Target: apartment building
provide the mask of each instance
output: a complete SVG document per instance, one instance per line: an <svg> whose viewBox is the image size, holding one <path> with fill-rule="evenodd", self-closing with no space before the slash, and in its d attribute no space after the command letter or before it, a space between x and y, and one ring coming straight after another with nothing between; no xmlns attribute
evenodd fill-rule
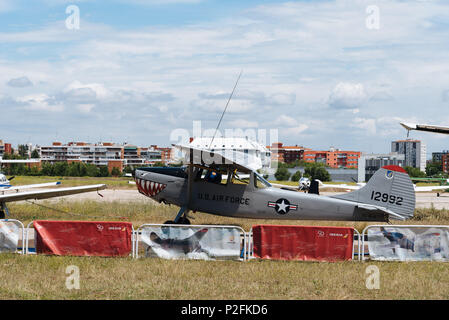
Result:
<svg viewBox="0 0 449 320"><path fill-rule="evenodd" d="M294 162L298 160L303 160L305 150L312 150L298 145L292 146L285 146L280 142L274 142L271 146L267 147L271 152L271 160L274 161L286 163L290 163Z"/></svg>
<svg viewBox="0 0 449 320"><path fill-rule="evenodd" d="M69 163L74 162L82 162L88 164L93 164L97 166L107 166L110 172L115 167L121 171L127 166L136 167L148 165L157 161L168 162L171 160L170 148L160 148L156 146L149 148L142 148L134 145L126 144L121 144L106 142L102 142L95 144L83 142L70 142L66 144L59 142L53 142L51 146L41 146L40 149L41 162L53 163L64 161Z"/></svg>
<svg viewBox="0 0 449 320"><path fill-rule="evenodd" d="M8 153L12 153L12 148L11 144L7 143L4 143L3 140L0 140L0 158L3 157L3 154Z"/></svg>
<svg viewBox="0 0 449 320"><path fill-rule="evenodd" d="M405 156L405 161L404 165L420 169L421 171L425 172L426 164L426 147L425 143L419 140L407 139L405 140L399 140L391 142L391 152L396 152Z"/></svg>
<svg viewBox="0 0 449 320"><path fill-rule="evenodd" d="M358 160L361 156L361 152L357 151L345 151L337 149L331 147L329 150L325 151L305 150L303 155L303 159L308 162L322 163L330 167L335 168L358 168Z"/></svg>

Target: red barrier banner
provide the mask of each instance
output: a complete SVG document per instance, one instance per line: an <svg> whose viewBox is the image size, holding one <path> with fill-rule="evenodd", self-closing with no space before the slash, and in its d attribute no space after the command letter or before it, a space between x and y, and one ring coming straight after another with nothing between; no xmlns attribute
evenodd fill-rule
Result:
<svg viewBox="0 0 449 320"><path fill-rule="evenodd" d="M132 249L131 236L132 238L132 224L127 222L76 221L34 221L34 227L36 231L36 253L40 254L61 255L86 256L128 256Z"/></svg>
<svg viewBox="0 0 449 320"><path fill-rule="evenodd" d="M253 227L253 237L254 257L265 259L288 260L321 261L338 261L351 260L352 258L354 229L346 227L297 226L269 225L257 225Z"/></svg>

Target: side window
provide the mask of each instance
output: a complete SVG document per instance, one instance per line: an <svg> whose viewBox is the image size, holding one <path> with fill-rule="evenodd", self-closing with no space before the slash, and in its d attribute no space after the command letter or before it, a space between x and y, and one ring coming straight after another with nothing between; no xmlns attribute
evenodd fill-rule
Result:
<svg viewBox="0 0 449 320"><path fill-rule="evenodd" d="M195 177L195 181L201 181L222 185L226 185L227 183L226 177L222 170L206 169L199 169L196 174Z"/></svg>
<svg viewBox="0 0 449 320"><path fill-rule="evenodd" d="M250 177L249 174L245 174L240 172L233 172L232 175L231 183L233 184L248 185L250 181Z"/></svg>
<svg viewBox="0 0 449 320"><path fill-rule="evenodd" d="M255 187L261 189L271 187L271 184L267 181L261 176L259 174L255 174Z"/></svg>

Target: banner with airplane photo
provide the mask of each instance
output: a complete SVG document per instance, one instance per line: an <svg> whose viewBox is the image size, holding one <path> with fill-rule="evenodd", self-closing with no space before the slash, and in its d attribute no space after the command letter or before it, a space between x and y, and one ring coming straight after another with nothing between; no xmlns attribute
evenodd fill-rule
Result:
<svg viewBox="0 0 449 320"><path fill-rule="evenodd" d="M141 229L140 240L144 245L145 257L156 257L168 259L200 259L204 260L221 259L239 259L241 252L240 229L229 227L210 227L206 226L202 227L168 226L146 226Z"/></svg>
<svg viewBox="0 0 449 320"><path fill-rule="evenodd" d="M0 221L0 253L7 252L15 252L19 244L19 239L21 232L21 228L17 225L13 223L6 221Z"/></svg>
<svg viewBox="0 0 449 320"><path fill-rule="evenodd" d="M449 261L449 227L431 227L427 226L423 227L416 226L399 227L391 226L376 226L367 229L368 243L368 247L370 258L374 260L395 261Z"/></svg>

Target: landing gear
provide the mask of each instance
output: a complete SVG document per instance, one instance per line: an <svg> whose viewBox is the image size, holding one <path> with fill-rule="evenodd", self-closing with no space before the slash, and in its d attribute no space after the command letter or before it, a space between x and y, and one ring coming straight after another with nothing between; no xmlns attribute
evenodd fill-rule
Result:
<svg viewBox="0 0 449 320"><path fill-rule="evenodd" d="M180 217L176 223L174 220L169 220L163 223L166 224L176 224L185 225L189 225L191 224L189 219L185 217L181 217L181 219Z"/></svg>
<svg viewBox="0 0 449 320"><path fill-rule="evenodd" d="M170 220L163 223L166 224L181 224L190 225L190 222L188 218L187 217L187 213L190 211L186 208L188 207L181 207L175 219L172 221Z"/></svg>
<svg viewBox="0 0 449 320"><path fill-rule="evenodd" d="M8 216L9 214L9 212L7 207L5 203L0 203L0 219L5 219L7 214Z"/></svg>

